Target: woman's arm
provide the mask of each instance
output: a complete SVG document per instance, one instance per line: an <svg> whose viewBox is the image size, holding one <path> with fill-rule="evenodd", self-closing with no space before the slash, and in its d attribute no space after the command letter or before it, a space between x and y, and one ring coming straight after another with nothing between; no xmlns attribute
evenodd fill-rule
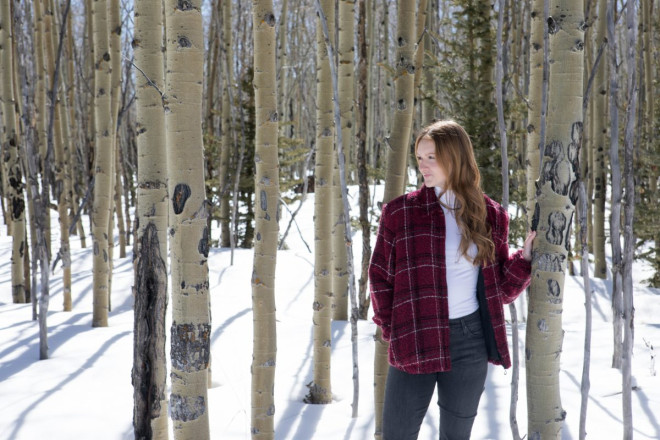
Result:
<svg viewBox="0 0 660 440"><path fill-rule="evenodd" d="M509 254L508 232L509 219L507 214L501 207L497 211L497 216L496 225L493 225L493 237L496 247L496 257L498 261L499 269L500 287L502 294L502 300L504 304L512 303L529 284L531 280L531 265L533 242L536 233L532 232L527 236L523 249L519 250L512 254Z"/></svg>

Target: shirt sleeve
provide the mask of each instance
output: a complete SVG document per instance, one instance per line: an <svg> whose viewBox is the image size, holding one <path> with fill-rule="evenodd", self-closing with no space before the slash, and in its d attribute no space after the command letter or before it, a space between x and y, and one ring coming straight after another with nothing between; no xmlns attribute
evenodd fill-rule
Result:
<svg viewBox="0 0 660 440"><path fill-rule="evenodd" d="M499 270L500 286L502 294L502 300L504 304L508 304L514 301L527 287L530 283L531 279L531 263L525 260L523 256L523 251L519 250L510 255L509 250L508 236L509 218L507 213L500 207L497 211L497 223L493 232L494 237L496 257L498 261Z"/></svg>
<svg viewBox="0 0 660 440"><path fill-rule="evenodd" d="M391 325L392 307L394 292L395 258L395 235L391 228L391 216L388 210L388 205L384 205L382 210L375 248L374 249L369 267L370 291L371 301L373 305L374 314L373 321L382 329L382 336L384 340L389 341Z"/></svg>

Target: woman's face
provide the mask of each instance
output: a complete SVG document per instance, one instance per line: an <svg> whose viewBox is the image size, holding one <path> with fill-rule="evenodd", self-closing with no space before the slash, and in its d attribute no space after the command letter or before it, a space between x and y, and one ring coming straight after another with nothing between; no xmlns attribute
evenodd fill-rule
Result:
<svg viewBox="0 0 660 440"><path fill-rule="evenodd" d="M431 139L424 138L419 141L417 148L417 161L420 172L423 176L425 185L428 187L437 187L445 188L447 177L445 171L436 160L435 142Z"/></svg>

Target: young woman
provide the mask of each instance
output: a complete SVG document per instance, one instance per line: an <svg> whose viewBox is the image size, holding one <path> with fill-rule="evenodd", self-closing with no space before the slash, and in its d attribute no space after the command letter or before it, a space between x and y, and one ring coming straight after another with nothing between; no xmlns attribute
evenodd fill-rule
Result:
<svg viewBox="0 0 660 440"><path fill-rule="evenodd" d="M488 361L508 368L510 363L502 305L512 302L529 285L534 231L529 234L522 249L509 256L508 214L480 190L480 174L468 134L455 121L438 121L423 129L417 138L415 146L417 161L424 183L421 189L394 199L383 207L377 240L369 270L375 323L382 329L383 339L389 342L388 356L390 365L386 386L383 419L383 439L388 440L416 439L436 386L440 411L440 439L469 439L486 378Z"/></svg>

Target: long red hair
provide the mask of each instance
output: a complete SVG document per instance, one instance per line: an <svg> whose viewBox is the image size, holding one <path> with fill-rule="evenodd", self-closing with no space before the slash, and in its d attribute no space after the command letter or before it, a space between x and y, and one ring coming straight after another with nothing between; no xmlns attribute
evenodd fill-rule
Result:
<svg viewBox="0 0 660 440"><path fill-rule="evenodd" d="M472 144L468 134L459 124L451 120L442 120L433 123L422 129L418 135L415 144L415 153L421 139L432 139L435 145L436 160L445 172L447 178L445 190L453 190L456 199L455 212L456 220L462 235L460 246L461 254L476 265L481 265L495 259L495 249L491 233L491 228L486 219L487 214L485 200L480 184L481 176L474 154ZM467 253L471 242L477 246L477 255L472 259Z"/></svg>

